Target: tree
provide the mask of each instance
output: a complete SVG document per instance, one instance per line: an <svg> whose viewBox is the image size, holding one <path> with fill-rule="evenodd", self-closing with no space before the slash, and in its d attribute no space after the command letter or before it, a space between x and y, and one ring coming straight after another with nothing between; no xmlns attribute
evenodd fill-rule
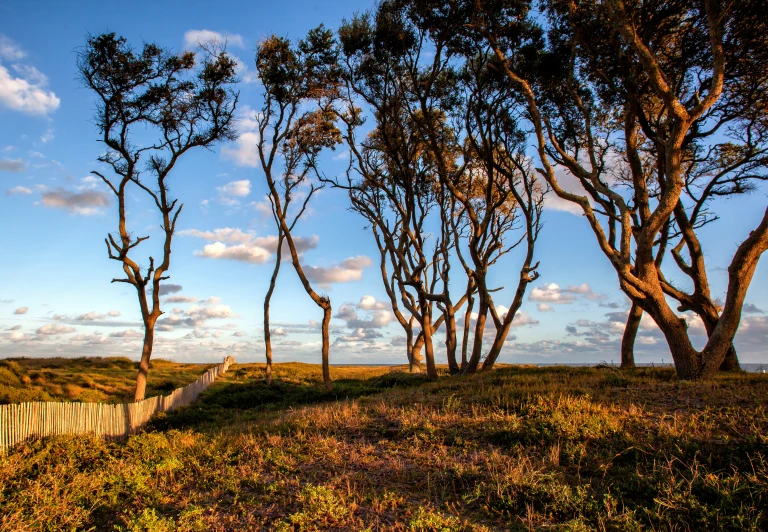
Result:
<svg viewBox="0 0 768 532"><path fill-rule="evenodd" d="M322 363L324 384L328 390L332 389L329 365L329 328L332 311L330 297L315 292L303 269L292 231L317 188L311 183L311 178L320 176L317 164L318 155L326 148L334 148L341 140L340 131L335 127L335 115L327 109L327 102L335 97L339 82L332 33L321 26L312 30L294 46L286 39L273 35L259 44L256 55L256 66L264 87L264 103L258 118L259 139L257 149L268 187L272 211L279 228L279 233L288 245L294 268L307 294L323 310L322 331ZM299 186L309 187L302 205L291 223L288 219L288 206ZM268 336L268 298L265 302L265 340ZM282 172L276 176L275 163L278 158L282 159ZM277 264L267 298L271 297L278 268ZM271 345L268 344L268 365L271 369Z"/></svg>
<svg viewBox="0 0 768 532"><path fill-rule="evenodd" d="M470 47L467 42L457 43L449 18L432 16L413 3L392 1L382 3L374 14L359 16L345 24L340 33L346 65L345 75L351 90L371 107L377 123L376 136L388 135L381 148L394 162L398 172L407 166L407 158L395 155L406 153L406 144L429 171L430 192L440 213L439 234L435 244L440 258L431 261L435 273L431 278L444 277L440 291L425 290L423 296L441 310L445 324L448 364L451 372L458 372L455 310L449 292L450 255L454 250L470 279L462 303L477 291L479 304L472 354L461 370L475 372L480 365L487 315L491 314L497 332L484 366L490 369L498 357L528 284L538 277L533 260L533 250L540 227L540 218L544 189L537 180L522 150L523 136L518 128L515 116L519 107L505 79L488 66L494 57L481 47ZM506 316L499 316L486 281L489 267L524 240L528 247L512 306ZM505 243L510 231L518 226L521 218L526 232L521 238ZM461 248L467 245L469 260L464 259ZM466 358L466 329L461 356ZM465 219L466 234L457 229ZM464 326L470 325L467 313Z"/></svg>
<svg viewBox="0 0 768 532"><path fill-rule="evenodd" d="M691 155L701 146L714 146L717 136L725 137L741 151L750 149L747 139L765 126L765 92L764 69L768 45L760 1L722 4L715 0L660 2L580 2L552 0L544 5L549 20L547 41L530 16L526 2L501 2L485 5L460 3L470 32L483 37L499 59L501 68L513 87L526 99L544 177L559 197L580 206L602 250L615 269L621 288L634 304L652 317L667 340L680 379L708 377L719 369L729 352L740 321L743 301L760 257L768 246L768 208L755 229L738 247L728 269L728 288L722 311L718 310L710 293L701 243L691 219L698 202L685 197L686 175ZM685 294L665 278L658 255L667 248L667 232L674 223L683 241L670 250L676 263L693 281L692 292ZM667 296L675 298L710 323L708 342L700 352L693 348L688 334L686 321L670 307ZM554 171L557 165L575 176L583 191L566 191ZM623 170L628 177L629 194L614 177ZM643 162L640 147L647 143L653 148L644 152L653 159ZM689 253L687 263L674 256L684 249ZM643 171L646 164L654 171Z"/></svg>
<svg viewBox="0 0 768 532"><path fill-rule="evenodd" d="M153 347L155 322L163 314L160 303L161 283L169 277L172 240L183 205L171 197L168 178L179 159L194 147L208 148L219 141L233 138L233 115L239 95L230 88L236 80L234 60L223 51L204 51L200 66L193 52L174 54L154 44L145 44L141 50L133 49L125 39L110 33L87 38L85 49L78 54L78 67L83 83L97 94L95 122L107 151L97 159L111 168L114 178L93 170L115 195L118 207L118 230L116 235L109 233L106 242L109 258L121 263L125 277L111 280L132 285L136 290L145 331L134 398L138 401L144 399L148 370ZM127 224L126 193L133 184L148 194L162 218L163 242L162 261L156 265L153 256L144 270L134 258L132 251L150 236L132 237ZM146 140L147 131L158 133L154 140ZM148 284L152 295L146 294Z"/></svg>

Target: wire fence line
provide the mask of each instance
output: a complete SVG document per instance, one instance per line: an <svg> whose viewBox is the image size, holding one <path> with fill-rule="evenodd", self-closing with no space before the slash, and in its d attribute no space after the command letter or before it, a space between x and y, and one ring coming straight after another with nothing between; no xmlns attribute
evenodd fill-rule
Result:
<svg viewBox="0 0 768 532"><path fill-rule="evenodd" d="M13 446L19 443L48 436L70 434L74 435L89 434L112 439L120 439L136 433L156 413L170 411L189 404L196 400L199 395L234 363L234 358L229 356L224 358L223 362L211 368L191 384L175 390L168 395L152 397L138 402L119 404L63 402L29 402L16 404L0 405L0 454L4 453Z"/></svg>

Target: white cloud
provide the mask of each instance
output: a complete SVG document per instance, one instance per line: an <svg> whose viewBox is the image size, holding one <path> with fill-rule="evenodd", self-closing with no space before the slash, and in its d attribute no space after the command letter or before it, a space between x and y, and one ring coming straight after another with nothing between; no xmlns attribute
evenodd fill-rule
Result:
<svg viewBox="0 0 768 532"><path fill-rule="evenodd" d="M107 314L111 317L117 317L121 316L121 312L118 310L110 310Z"/></svg>
<svg viewBox="0 0 768 532"><path fill-rule="evenodd" d="M256 132L242 132L235 142L233 147L224 146L221 151L222 155L226 158L234 162L236 166L256 168L260 165L260 161L258 153L259 134Z"/></svg>
<svg viewBox="0 0 768 532"><path fill-rule="evenodd" d="M198 250L193 253L197 256L212 259L230 260L258 264L262 264L270 259L277 249L278 239L276 235L271 236L259 237L236 228L223 228L210 231L201 231L193 229L182 231L181 234L198 237L207 240L216 240L216 242L204 246L202 251ZM314 235L310 237L293 237L297 252L301 255L308 250L316 248L320 238ZM283 248L283 257L289 257L289 247L284 243ZM238 245L228 245L224 242L234 242Z"/></svg>
<svg viewBox="0 0 768 532"><path fill-rule="evenodd" d="M204 46L210 44L224 45L226 44L241 48L244 48L244 39L238 34L222 33L205 29L198 30L190 30L184 33L184 41L186 46L191 47Z"/></svg>
<svg viewBox="0 0 768 532"><path fill-rule="evenodd" d="M531 301L543 302L559 304L569 304L575 302L575 296L565 292L560 289L559 284L551 283L542 287L535 287L529 295L528 299Z"/></svg>
<svg viewBox="0 0 768 532"><path fill-rule="evenodd" d="M19 173L24 172L26 167L26 162L22 159L0 159L0 171Z"/></svg>
<svg viewBox="0 0 768 532"><path fill-rule="evenodd" d="M0 35L0 59L4 59L10 61L17 61L24 58L26 55L25 51L14 41L5 35Z"/></svg>
<svg viewBox="0 0 768 532"><path fill-rule="evenodd" d="M582 297L589 300L596 301L603 300L607 296L593 292L591 288L586 282L579 285L571 285L564 289L555 283L551 283L540 287L535 288L530 292L528 300L544 304L546 310L538 309L541 311L553 310L550 304L571 304L577 301L577 298Z"/></svg>
<svg viewBox="0 0 768 532"><path fill-rule="evenodd" d="M247 233L238 228L232 228L226 227L224 228L219 228L212 231L202 231L195 229L191 229L179 231L178 234L184 236L191 236L211 241L226 242L245 243L250 241L256 236L252 233Z"/></svg>
<svg viewBox="0 0 768 532"><path fill-rule="evenodd" d="M106 193L96 190L80 192L75 192L63 189L58 189L48 192L44 192L42 196L42 204L46 207L66 210L72 213L82 215L92 215L100 212L101 209L109 205L109 198Z"/></svg>
<svg viewBox="0 0 768 532"><path fill-rule="evenodd" d="M15 315L22 315L27 313L29 309L28 307L24 306L17 308L14 312Z"/></svg>
<svg viewBox="0 0 768 532"><path fill-rule="evenodd" d="M361 299L357 307L362 310L390 310L390 304L385 302L377 301L374 296L368 295L364 295Z"/></svg>
<svg viewBox="0 0 768 532"><path fill-rule="evenodd" d="M221 319L235 316L230 307L226 305L218 305L210 307L204 307L197 305L193 305L185 314L188 316L193 318L208 319Z"/></svg>
<svg viewBox="0 0 768 532"><path fill-rule="evenodd" d="M60 104L60 99L52 92L45 89L47 79L33 67L23 67L15 70L19 73L21 77L15 77L0 63L0 104L10 109L34 115L46 115L56 110ZM25 75L30 77L26 79Z"/></svg>
<svg viewBox="0 0 768 532"><path fill-rule="evenodd" d="M265 263L271 255L268 251L260 247L243 244L232 246L228 246L220 241L204 246L203 250L193 252L197 256L213 259L232 260L260 264Z"/></svg>
<svg viewBox="0 0 768 532"><path fill-rule="evenodd" d="M366 256L358 256L347 258L338 265L328 267L308 266L304 268L308 279L322 285L326 286L332 283L340 283L358 281L362 279L362 273L363 269L372 266L372 260Z"/></svg>
<svg viewBox="0 0 768 532"><path fill-rule="evenodd" d="M37 335L54 335L71 333L75 332L76 328L60 324L55 324L49 323L37 329Z"/></svg>
<svg viewBox="0 0 768 532"><path fill-rule="evenodd" d="M549 304L543 303L538 303L537 305L537 309L541 312L548 312L553 310L553 309Z"/></svg>
<svg viewBox="0 0 768 532"><path fill-rule="evenodd" d="M77 321L93 321L103 319L107 316L103 314L98 314L94 311L92 311L87 313L79 315L74 319Z"/></svg>
<svg viewBox="0 0 768 532"><path fill-rule="evenodd" d="M348 329L376 329L386 327L394 318L392 312L388 310L377 310L373 311L370 319L361 319L351 304L343 304L337 311L335 318L345 321Z"/></svg>
<svg viewBox="0 0 768 532"><path fill-rule="evenodd" d="M32 194L32 191L28 188L21 186L17 186L7 190L7 194L10 195L28 195Z"/></svg>
<svg viewBox="0 0 768 532"><path fill-rule="evenodd" d="M110 337L117 338L141 338L145 335L143 333L134 329L126 329L126 330L114 332L109 335Z"/></svg>
<svg viewBox="0 0 768 532"><path fill-rule="evenodd" d="M539 324L539 321L535 319L531 316L522 310L518 310L513 319L512 326L516 327L520 327L529 325L534 326Z"/></svg>
<svg viewBox="0 0 768 532"><path fill-rule="evenodd" d="M30 340L33 338L29 335L19 331L15 331L10 333L7 337L9 341L14 343L19 342Z"/></svg>
<svg viewBox="0 0 768 532"><path fill-rule="evenodd" d="M189 296L178 295L174 296L170 296L164 299L166 303L194 303L198 301L197 297Z"/></svg>
<svg viewBox="0 0 768 532"><path fill-rule="evenodd" d="M277 327L273 329L270 329L270 335L272 336L281 337L288 336L288 332L286 331L281 327Z"/></svg>
<svg viewBox="0 0 768 532"><path fill-rule="evenodd" d="M251 193L251 181L246 179L247 180L242 180L230 182L221 187L217 187L217 189L222 195L232 197L244 197Z"/></svg>

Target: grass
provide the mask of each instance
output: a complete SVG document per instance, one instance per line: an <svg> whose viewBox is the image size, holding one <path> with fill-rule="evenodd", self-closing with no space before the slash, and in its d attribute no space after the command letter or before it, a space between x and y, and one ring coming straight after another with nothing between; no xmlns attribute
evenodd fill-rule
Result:
<svg viewBox="0 0 768 532"><path fill-rule="evenodd" d="M235 365L191 407L157 417L144 433L117 444L84 437L57 437L20 446L0 460L0 529L5 530L415 530L477 531L496 530L767 530L768 522L768 377L754 374L724 375L703 383L677 382L671 369L644 368L626 372L614 369L505 367L486 374L464 377L444 377L434 383L392 368L333 368L334 392L323 390L318 366L279 363L275 369L276 382L270 387L261 382L263 366Z"/></svg>
<svg viewBox="0 0 768 532"><path fill-rule="evenodd" d="M138 363L122 357L106 358L94 357L84 358L15 358L0 360L0 404L34 401L72 401L118 403L129 402L133 400ZM146 396L164 395L195 380L213 365L185 364L159 359L151 361Z"/></svg>

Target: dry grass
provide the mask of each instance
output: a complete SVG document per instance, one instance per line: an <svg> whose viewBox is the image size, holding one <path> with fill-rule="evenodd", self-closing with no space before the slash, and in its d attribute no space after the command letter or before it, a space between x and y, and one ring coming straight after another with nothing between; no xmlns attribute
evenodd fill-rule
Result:
<svg viewBox="0 0 768 532"><path fill-rule="evenodd" d="M0 360L0 404L16 403L30 401L73 401L119 403L132 401L138 367L138 363L122 357L106 358L94 357L84 358L17 358ZM191 383L209 368L212 364L185 364L159 359L151 362L147 390L147 397L164 394Z"/></svg>
<svg viewBox="0 0 768 532"><path fill-rule="evenodd" d="M503 368L484 375L442 378L436 383L387 368L332 368L336 387L331 394L322 389L319 367L299 364L276 365L276 381L270 388L259 381L264 369L257 365L237 365L203 395L199 404L156 419L147 432L120 443L60 437L18 448L0 461L0 528L6 530L442 530L768 530L768 378L762 375L726 375L705 383L678 383L670 370L639 369L631 372L588 368Z"/></svg>

